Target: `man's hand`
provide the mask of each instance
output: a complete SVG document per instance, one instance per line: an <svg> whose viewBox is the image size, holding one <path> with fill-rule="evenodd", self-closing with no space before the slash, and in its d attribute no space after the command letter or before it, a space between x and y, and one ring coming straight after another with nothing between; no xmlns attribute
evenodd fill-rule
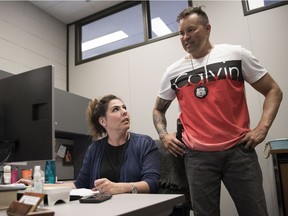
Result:
<svg viewBox="0 0 288 216"><path fill-rule="evenodd" d="M245 148L254 148L264 140L267 135L268 131L268 130L263 128L257 127L256 128L252 130L247 133L246 134L244 138L239 142L239 144L244 143L246 143Z"/></svg>
<svg viewBox="0 0 288 216"><path fill-rule="evenodd" d="M179 155L183 155L185 152L185 144L184 144L176 138L176 133L171 133L173 134L166 134L160 137L161 140L166 149L173 155L176 157Z"/></svg>

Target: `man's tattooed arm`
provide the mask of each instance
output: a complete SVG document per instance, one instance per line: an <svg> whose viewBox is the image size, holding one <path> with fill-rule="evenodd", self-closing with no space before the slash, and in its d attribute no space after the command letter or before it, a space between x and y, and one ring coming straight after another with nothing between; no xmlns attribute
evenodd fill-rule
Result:
<svg viewBox="0 0 288 216"><path fill-rule="evenodd" d="M168 134L167 129L167 121L165 115L165 114L172 102L172 100L165 100L161 98L157 97L155 105L153 109L153 122L156 129L159 135L160 139L162 139L164 135Z"/></svg>

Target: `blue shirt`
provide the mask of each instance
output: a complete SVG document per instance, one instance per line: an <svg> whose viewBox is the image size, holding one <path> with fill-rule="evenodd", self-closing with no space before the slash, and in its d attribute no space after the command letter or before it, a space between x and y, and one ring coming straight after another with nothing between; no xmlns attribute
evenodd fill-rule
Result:
<svg viewBox="0 0 288 216"><path fill-rule="evenodd" d="M125 155L123 164L121 168L120 174L120 178L119 182L133 182L144 181L148 184L150 189L150 193L157 193L159 188L160 171L160 165L158 149L153 139L146 135L138 134L134 133L130 133L130 141L127 149ZM90 189L94 187L94 181L99 178L100 174L100 167L105 147L107 144L107 137L101 139L94 142L89 146L84 158L82 167L76 180L74 183L77 188L86 188Z"/></svg>

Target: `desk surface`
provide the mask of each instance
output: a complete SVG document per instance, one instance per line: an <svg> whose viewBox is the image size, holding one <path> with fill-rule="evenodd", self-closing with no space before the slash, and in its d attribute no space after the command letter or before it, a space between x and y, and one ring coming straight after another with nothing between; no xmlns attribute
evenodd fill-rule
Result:
<svg viewBox="0 0 288 216"><path fill-rule="evenodd" d="M167 216L172 212L173 206L183 203L185 199L184 195L180 194L118 194L120 195L115 195L109 200L101 203L97 203L85 204L79 202L78 200L67 203L57 204L54 206L45 206L46 209L54 210L56 216L65 216L63 215L74 216L85 215L87 216L92 215L119 216L117 215L133 216L137 215L138 216ZM0 211L0 216L6 215L6 211Z"/></svg>

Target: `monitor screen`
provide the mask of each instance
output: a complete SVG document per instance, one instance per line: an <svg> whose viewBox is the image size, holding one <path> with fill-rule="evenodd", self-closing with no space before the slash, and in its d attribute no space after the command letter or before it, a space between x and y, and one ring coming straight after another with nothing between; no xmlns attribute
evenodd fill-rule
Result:
<svg viewBox="0 0 288 216"><path fill-rule="evenodd" d="M4 104L0 99L0 140L2 140L4 136Z"/></svg>
<svg viewBox="0 0 288 216"><path fill-rule="evenodd" d="M8 162L28 161L39 160L47 160L53 158L52 151L54 133L53 124L53 95L54 91L53 72L53 65L40 68L15 75L0 79L0 113L0 122L2 117L2 134L0 148L2 142L2 146L11 146L13 151L8 160Z"/></svg>

